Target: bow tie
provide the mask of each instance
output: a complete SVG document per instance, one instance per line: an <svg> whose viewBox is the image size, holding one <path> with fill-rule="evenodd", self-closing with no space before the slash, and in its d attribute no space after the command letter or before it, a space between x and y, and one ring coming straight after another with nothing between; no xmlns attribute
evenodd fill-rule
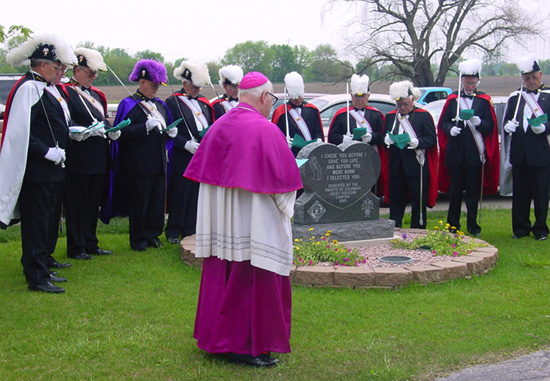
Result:
<svg viewBox="0 0 550 381"><path fill-rule="evenodd" d="M198 95L197 97L187 96L189 100L197 100L198 99Z"/></svg>
<svg viewBox="0 0 550 381"><path fill-rule="evenodd" d="M366 110L363 108L361 109L355 108L356 111L364 112Z"/></svg>
<svg viewBox="0 0 550 381"><path fill-rule="evenodd" d="M526 93L531 94L537 94L539 91L539 89L534 90L530 90L526 89L526 91L525 89Z"/></svg>
<svg viewBox="0 0 550 381"><path fill-rule="evenodd" d="M229 102L234 101L238 102L238 98L228 97L228 100Z"/></svg>
<svg viewBox="0 0 550 381"><path fill-rule="evenodd" d="M83 86L81 86L81 90L84 91L89 91L90 89L91 88L87 88Z"/></svg>

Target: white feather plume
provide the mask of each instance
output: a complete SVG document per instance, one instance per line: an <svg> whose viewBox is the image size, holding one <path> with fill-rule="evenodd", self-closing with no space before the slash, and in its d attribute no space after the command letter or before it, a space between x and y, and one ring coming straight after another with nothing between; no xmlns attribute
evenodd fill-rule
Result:
<svg viewBox="0 0 550 381"><path fill-rule="evenodd" d="M482 64L481 60L477 59L470 59L472 60L467 60L460 63L459 64L459 70L461 75L467 75L476 76L476 75L480 76L481 72Z"/></svg>
<svg viewBox="0 0 550 381"><path fill-rule="evenodd" d="M295 71L286 74L284 80L286 89L290 98L294 99L303 97L305 93L305 87L303 79L301 75Z"/></svg>
<svg viewBox="0 0 550 381"><path fill-rule="evenodd" d="M183 74L187 68L191 73L191 78L193 85L198 87L202 87L211 83L208 68L206 64L197 62L189 61L183 61L179 67L174 70L173 74L175 78L179 80L183 80Z"/></svg>
<svg viewBox="0 0 550 381"><path fill-rule="evenodd" d="M410 81L406 80L404 81L396 82L390 85L389 92L392 99L397 100L411 96L416 100L420 99L421 94L420 90L413 85Z"/></svg>
<svg viewBox="0 0 550 381"><path fill-rule="evenodd" d="M87 65L91 70L95 72L102 71L106 71L107 69L106 65L101 54L96 50L82 47L74 50L74 54L77 56L81 55L85 57Z"/></svg>
<svg viewBox="0 0 550 381"><path fill-rule="evenodd" d="M220 86L223 86L225 79L226 79L235 85L239 84L244 74L242 68L236 65L228 65L221 68L218 73L219 75L219 82Z"/></svg>
<svg viewBox="0 0 550 381"><path fill-rule="evenodd" d="M370 80L368 75L361 75L353 74L351 78L351 82L350 85L352 94L365 94L369 92L369 84Z"/></svg>
<svg viewBox="0 0 550 381"><path fill-rule="evenodd" d="M8 64L15 67L22 66L28 66L30 62L29 58L41 44L49 44L55 47L54 55L57 60L66 65L72 65L76 63L76 58L70 45L55 35L47 34L42 34L38 35L35 35L31 38L9 52L6 57L6 60Z"/></svg>

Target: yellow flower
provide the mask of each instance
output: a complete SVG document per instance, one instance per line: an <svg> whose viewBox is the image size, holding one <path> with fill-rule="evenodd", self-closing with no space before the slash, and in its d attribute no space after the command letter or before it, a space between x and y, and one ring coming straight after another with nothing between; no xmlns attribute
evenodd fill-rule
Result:
<svg viewBox="0 0 550 381"><path fill-rule="evenodd" d="M308 231L313 231L314 229L313 228L309 228Z"/></svg>
<svg viewBox="0 0 550 381"><path fill-rule="evenodd" d="M328 237L330 236L330 233L328 232L324 235Z"/></svg>
<svg viewBox="0 0 550 381"><path fill-rule="evenodd" d="M338 244L338 241L337 240L333 240L332 243L336 245Z"/></svg>
<svg viewBox="0 0 550 381"><path fill-rule="evenodd" d="M440 219L439 224L442 225L443 223L442 219L441 221Z"/></svg>
<svg viewBox="0 0 550 381"><path fill-rule="evenodd" d="M333 232L331 230L326 230L328 231L325 233L329 234Z"/></svg>
<svg viewBox="0 0 550 381"><path fill-rule="evenodd" d="M449 229L451 227L452 229L456 229L457 228L453 226L452 228L449 223L448 222L445 226L446 229Z"/></svg>
<svg viewBox="0 0 550 381"><path fill-rule="evenodd" d="M300 242L300 239L297 238L293 240L296 242Z"/></svg>

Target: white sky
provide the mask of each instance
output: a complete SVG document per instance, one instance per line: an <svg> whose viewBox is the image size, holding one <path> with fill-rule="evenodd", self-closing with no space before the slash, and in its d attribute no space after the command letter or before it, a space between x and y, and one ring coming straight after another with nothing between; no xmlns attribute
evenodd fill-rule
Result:
<svg viewBox="0 0 550 381"><path fill-rule="evenodd" d="M332 7L330 0L205 0L201 1L177 0L104 0L59 2L44 0L4 0L0 10L0 24L6 28L12 25L23 25L38 33L52 33L63 38L74 47L86 41L112 48L122 48L133 54L143 50L149 50L160 53L171 62L183 57L197 61L219 61L229 49L238 43L264 40L271 44L303 45L311 50L323 43L328 43L335 48L341 58L356 61L355 57L347 57L343 49L345 45L343 38L357 8L352 4L339 1ZM538 53L540 59L550 59L550 44L547 36L528 43L528 49ZM548 0L517 0L526 8L538 14L548 14ZM513 61L515 56L525 54L525 49L509 43L509 61Z"/></svg>
<svg viewBox="0 0 550 381"><path fill-rule="evenodd" d="M270 44L304 45L311 50L323 43L331 44L338 52L341 44L339 39L340 29L350 17L350 5L342 3L332 8L327 0L206 0L200 1L178 0L151 1L137 0L107 0L59 2L44 0L28 0L21 2L14 0L5 0L0 8L0 24L6 28L12 25L23 25L38 33L50 33L60 36L73 46L86 41L112 48L122 48L133 54L139 51L148 50L160 53L170 62L183 57L198 61L219 61L228 49L240 42L265 40Z"/></svg>

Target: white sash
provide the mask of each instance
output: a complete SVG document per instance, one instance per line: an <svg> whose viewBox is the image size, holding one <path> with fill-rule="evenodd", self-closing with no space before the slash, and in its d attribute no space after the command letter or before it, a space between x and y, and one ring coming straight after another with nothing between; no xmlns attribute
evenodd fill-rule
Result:
<svg viewBox="0 0 550 381"><path fill-rule="evenodd" d="M480 159L481 163L485 164L486 159L485 154L485 146L482 135L471 122L468 120L464 121L470 130L474 138L476 144ZM473 100L465 97L460 97L459 110L468 109L472 109Z"/></svg>
<svg viewBox="0 0 550 381"><path fill-rule="evenodd" d="M208 126L208 122L202 111L199 107L195 106L191 100L184 96L179 96L179 97L187 106L192 112L195 118L197 130L201 131L207 128Z"/></svg>
<svg viewBox="0 0 550 381"><path fill-rule="evenodd" d="M225 110L228 111L236 106L238 103L239 102L235 101L222 100L220 103Z"/></svg>
<svg viewBox="0 0 550 381"><path fill-rule="evenodd" d="M164 117L157 108L155 103L151 101L143 101L145 100L139 102L150 112L150 114L146 116L151 116L156 118L160 120L161 122L162 129L165 129L167 126L166 121Z"/></svg>
<svg viewBox="0 0 550 381"><path fill-rule="evenodd" d="M538 103L538 92L537 95L536 95L532 93L522 92L522 95L526 103L527 108L531 111L532 115L531 116L537 117L544 114L543 110L542 112L542 108ZM547 140L550 147L550 135L546 135ZM524 118L528 117L524 111Z"/></svg>
<svg viewBox="0 0 550 381"><path fill-rule="evenodd" d="M305 121L297 111L293 108L289 109L289 113L297 125L301 132L305 140L308 141L312 140L312 138L307 125Z"/></svg>
<svg viewBox="0 0 550 381"><path fill-rule="evenodd" d="M81 88L77 86L73 86L73 88L78 94L81 98L85 98L92 106L99 111L104 120L105 116L103 105L99 102L87 92L82 90ZM82 100L87 109L88 109L87 104ZM90 114L94 120L96 119L91 113Z"/></svg>
<svg viewBox="0 0 550 381"><path fill-rule="evenodd" d="M372 134L373 130L370 124L366 119L363 114L360 113L355 110L351 110L349 111L351 115L356 121L358 128L366 128L367 132Z"/></svg>
<svg viewBox="0 0 550 381"><path fill-rule="evenodd" d="M56 98L59 102L63 110L64 114L67 124L69 124L70 120L70 114L67 103L60 93L56 86L46 86L45 89Z"/></svg>
<svg viewBox="0 0 550 381"><path fill-rule="evenodd" d="M415 131L406 115L402 115L399 113L395 115L399 122L401 127L405 132L409 134L409 137L413 137L417 139L417 136ZM420 149L416 148L415 151L416 156L417 160L421 166L423 166L425 162L425 149Z"/></svg>

